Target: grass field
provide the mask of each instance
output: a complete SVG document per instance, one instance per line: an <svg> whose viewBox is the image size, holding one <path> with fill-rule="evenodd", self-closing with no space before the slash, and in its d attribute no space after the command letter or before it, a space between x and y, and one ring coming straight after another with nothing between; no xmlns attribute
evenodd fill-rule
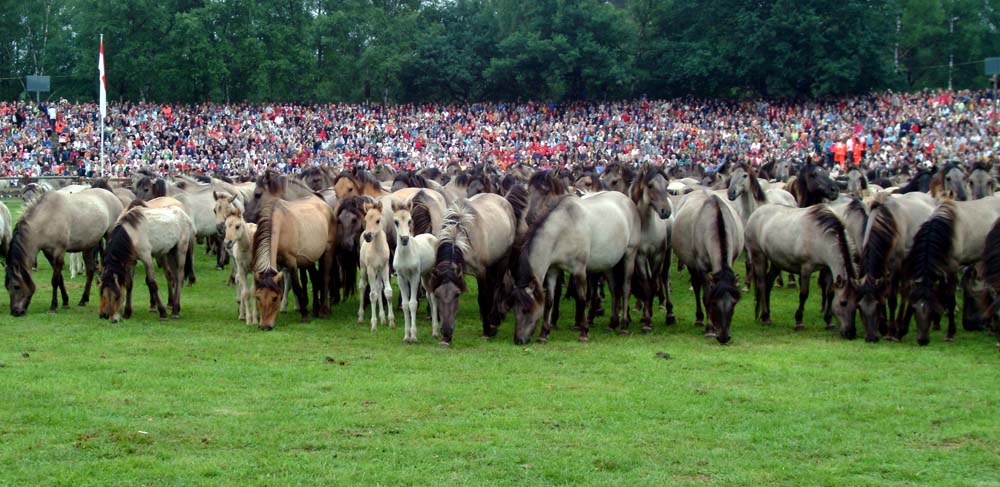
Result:
<svg viewBox="0 0 1000 487"><path fill-rule="evenodd" d="M903 343L846 342L821 328L817 301L810 302L806 332L792 332L793 290L776 290L774 327L765 328L752 320L752 296L743 296L729 346L705 339L692 325L693 307L685 276L674 276L678 324L664 329L659 311L653 335L615 336L604 331L603 320L588 345L578 343L566 320L546 345L513 346L511 318L494 341L480 340L474 299L464 298L453 349L438 348L421 307L418 345L403 345L401 326L372 333L356 321L356 300L336 307L333 319L301 324L291 312L281 316L276 330L266 334L237 321L232 289L199 248L196 287L184 289L182 320L162 322L144 310L146 286L136 284L137 317L115 325L97 318L97 303L48 314L50 271L42 258L36 279L40 288L26 318L11 318L5 290L0 299L0 485L788 485L920 485L973 486L1000 485L1000 357L990 336L960 332L952 344L935 331L930 347L917 348L912 335ZM83 278L68 283L72 300L79 299Z"/></svg>

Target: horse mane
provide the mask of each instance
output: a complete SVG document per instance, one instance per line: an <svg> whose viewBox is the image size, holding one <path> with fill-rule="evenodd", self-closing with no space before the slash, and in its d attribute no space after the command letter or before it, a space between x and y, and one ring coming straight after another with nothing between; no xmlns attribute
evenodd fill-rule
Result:
<svg viewBox="0 0 1000 487"><path fill-rule="evenodd" d="M356 195L358 196L351 196L340 201L335 212L337 219L344 212L351 212L362 217L364 214L364 204L374 203L374 201L371 197Z"/></svg>
<svg viewBox="0 0 1000 487"><path fill-rule="evenodd" d="M521 184L515 184L506 192L505 199L511 204L516 221L520 221L525 214L529 202L527 188Z"/></svg>
<svg viewBox="0 0 1000 487"><path fill-rule="evenodd" d="M421 169L417 174L426 179L435 179L440 178L442 174L441 170L434 166Z"/></svg>
<svg viewBox="0 0 1000 487"><path fill-rule="evenodd" d="M371 187L381 191L382 189L381 182L370 172L366 170L359 170L354 171L354 177L352 181L363 191L365 187Z"/></svg>
<svg viewBox="0 0 1000 487"><path fill-rule="evenodd" d="M29 216L26 210L24 215L15 225L13 231L6 258L6 272L13 277L22 279L29 286L33 284L30 269L32 266L30 259L34 258L25 247L25 242L29 237L31 227L28 221Z"/></svg>
<svg viewBox="0 0 1000 487"><path fill-rule="evenodd" d="M96 179L91 182L91 188L100 189L104 189L108 191L113 191L108 182L107 179Z"/></svg>
<svg viewBox="0 0 1000 487"><path fill-rule="evenodd" d="M946 277L950 271L948 265L953 245L954 227L957 209L952 201L945 201L935 210L930 219L922 224L915 235L912 248L908 256L904 260L902 269L904 278L912 282L911 298L927 299L933 302L938 302L933 288L935 282Z"/></svg>
<svg viewBox="0 0 1000 487"><path fill-rule="evenodd" d="M647 184L658 176L663 176L667 182L669 179L661 167L647 164L643 166L637 176L630 185L629 196L636 205L642 198Z"/></svg>
<svg viewBox="0 0 1000 487"><path fill-rule="evenodd" d="M276 270L271 265L271 248L272 226L272 219L275 201L271 201L264 204L259 213L257 219L257 229L254 235L252 249L254 268L255 272L262 276L267 275L267 272ZM271 275L272 279L271 285L278 286L273 281L273 275Z"/></svg>
<svg viewBox="0 0 1000 487"><path fill-rule="evenodd" d="M464 291L466 287L463 273L466 253L471 252L470 244L467 231L465 227L474 223L475 217L466 203L460 202L452 205L446 212L444 216L444 222L435 256L435 264L429 279L429 288L434 289L443 284L452 283Z"/></svg>
<svg viewBox="0 0 1000 487"><path fill-rule="evenodd" d="M605 169L604 173L607 174L616 172L620 174L627 184L631 184L635 178L635 173L632 168L621 162L617 161L608 164Z"/></svg>
<svg viewBox="0 0 1000 487"><path fill-rule="evenodd" d="M427 197L423 191L418 191L411 201L412 207L410 211L414 228L414 235L418 235L428 233L433 233L431 216L427 202Z"/></svg>
<svg viewBox="0 0 1000 487"><path fill-rule="evenodd" d="M872 206L869 216L871 223L867 239L861 251L861 275L878 279L885 275L887 260L889 256L889 252L898 238L897 222L890 208L880 201L875 201Z"/></svg>
<svg viewBox="0 0 1000 487"><path fill-rule="evenodd" d="M257 185L262 187L266 192L272 195L281 194L284 192L287 184L287 178L280 174L272 170L267 170L257 181Z"/></svg>
<svg viewBox="0 0 1000 487"><path fill-rule="evenodd" d="M357 186L360 186L358 179L354 175L347 171L343 171L334 178L333 183L334 187L342 179L347 179Z"/></svg>
<svg viewBox="0 0 1000 487"><path fill-rule="evenodd" d="M167 194L167 187L166 180L159 178L153 181L153 187L154 197L165 197Z"/></svg>
<svg viewBox="0 0 1000 487"><path fill-rule="evenodd" d="M501 191L505 194L509 193L513 187L520 185L521 179L513 174L507 173L501 181L500 186Z"/></svg>
<svg viewBox="0 0 1000 487"><path fill-rule="evenodd" d="M818 205L810 208L809 215L823 233L831 233L837 238L837 244L848 278L852 278L856 277L851 255L849 239L847 239L845 227L841 221L829 207L824 205Z"/></svg>
<svg viewBox="0 0 1000 487"><path fill-rule="evenodd" d="M137 207L148 207L148 206L144 200L140 198L134 198L129 204L126 209L126 211L130 210Z"/></svg>
<svg viewBox="0 0 1000 487"><path fill-rule="evenodd" d="M412 188L427 188L428 184L427 179L413 171L406 171L396 175L392 183L401 182Z"/></svg>
<svg viewBox="0 0 1000 487"><path fill-rule="evenodd" d="M766 202L766 195L753 167L747 163L743 163L739 165L748 175L750 186L751 195L756 202L762 204Z"/></svg>
<svg viewBox="0 0 1000 487"><path fill-rule="evenodd" d="M536 190L544 196L559 196L567 194L567 190L557 176L553 171L549 171L539 170L529 180L528 187Z"/></svg>
<svg viewBox="0 0 1000 487"><path fill-rule="evenodd" d="M235 181L230 177L224 174L219 173L215 173L214 178L219 180L225 183L231 184L235 184Z"/></svg>
<svg viewBox="0 0 1000 487"><path fill-rule="evenodd" d="M937 171L936 166L929 170L927 169L919 169L917 173L910 180L906 185L896 190L896 194L904 194L912 192L929 192L929 187L924 190L922 180L931 178Z"/></svg>
<svg viewBox="0 0 1000 487"><path fill-rule="evenodd" d="M849 196L848 204L846 208L848 213L858 214L863 218L867 219L868 215L868 211L865 206L861 199L856 196Z"/></svg>
<svg viewBox="0 0 1000 487"><path fill-rule="evenodd" d="M727 236L724 216L721 207L722 204L717 195L711 194L709 200L714 207L715 211L717 237L720 247L721 261L724 268L729 266L728 263L729 254L728 243L728 236Z"/></svg>
<svg viewBox="0 0 1000 487"><path fill-rule="evenodd" d="M124 283L129 277L127 271L128 266L136 260L136 250L132 238L128 233L126 225L136 229L146 219L141 210L135 210L136 207L130 205L130 209L123 214L110 233L105 247L104 264L101 276L101 285L108 286L117 291L119 290L118 283ZM144 207L140 200L136 200Z"/></svg>

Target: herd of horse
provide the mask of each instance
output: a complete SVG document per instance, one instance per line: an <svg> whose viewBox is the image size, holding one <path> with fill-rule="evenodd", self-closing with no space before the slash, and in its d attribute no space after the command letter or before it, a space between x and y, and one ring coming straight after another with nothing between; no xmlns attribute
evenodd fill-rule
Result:
<svg viewBox="0 0 1000 487"><path fill-rule="evenodd" d="M514 311L514 343L546 340L558 323L562 296L576 300L573 324L582 342L610 299L609 329L628 334L633 310L647 333L652 330L655 307L664 308L666 326L675 323L670 272L675 255L678 270L687 269L695 299L695 323L722 344L730 342L733 315L742 294L753 288L755 316L762 324L771 324L770 297L775 286L799 287L794 327L802 330L812 275L817 273L822 316L827 328L850 340L857 336L856 317L859 313L866 342L904 339L913 320L918 344L928 345L931 331L947 318L947 340L954 338L958 287L963 293L962 327L972 332L996 327L1000 284L1000 187L990 165L964 166L955 162L899 173L854 169L835 181L823 167L810 162L774 161L760 167L728 164L709 174L696 167L663 168L611 162L601 169L538 170L518 164L503 171L484 166L399 172L382 167L370 170L311 167L294 176L270 171L240 183L224 177L178 176L169 180L143 171L117 187L100 180L57 188L31 183L24 188L25 210L16 224L5 206L0 205L0 252L5 258L5 282L12 316L24 316L37 289L32 276L41 252L53 268L51 311L70 305L62 271L67 258L87 276L79 305L88 303L93 279L98 277L99 317L116 321L132 316L132 287L136 263L143 262L151 308L163 319L180 317L182 289L195 283L193 260L196 242L204 241L220 269L231 263L239 319L265 330L273 329L290 296L302 319L329 316L330 308L358 291L358 322L369 312L370 327L395 326L394 308L403 310L404 342L417 342L418 299L426 296L433 336L446 346L452 343L461 298L468 293L467 276L474 276L483 337L495 337L505 316ZM167 305L160 300L155 267L163 269L167 285ZM739 256L745 260L745 281L735 273ZM400 301L395 301L391 275L395 273Z"/></svg>

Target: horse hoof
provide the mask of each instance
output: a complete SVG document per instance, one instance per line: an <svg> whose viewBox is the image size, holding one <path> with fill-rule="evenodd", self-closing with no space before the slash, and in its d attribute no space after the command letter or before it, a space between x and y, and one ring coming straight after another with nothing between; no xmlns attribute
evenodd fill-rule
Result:
<svg viewBox="0 0 1000 487"><path fill-rule="evenodd" d="M585 336L582 336L578 338L578 341L581 343L587 343L589 342L589 338Z"/></svg>
<svg viewBox="0 0 1000 487"><path fill-rule="evenodd" d="M699 320L694 322L693 326L698 327L705 327L705 325L703 321Z"/></svg>
<svg viewBox="0 0 1000 487"><path fill-rule="evenodd" d="M180 319L180 315L178 314L173 314L172 316L171 314L171 319L175 320L179 320Z"/></svg>
<svg viewBox="0 0 1000 487"><path fill-rule="evenodd" d="M416 338L406 337L408 338L404 338L403 341L404 343L413 344L417 343L417 339Z"/></svg>
<svg viewBox="0 0 1000 487"><path fill-rule="evenodd" d="M825 325L825 330L828 331L832 331L836 329L836 326L831 323L829 323Z"/></svg>
<svg viewBox="0 0 1000 487"><path fill-rule="evenodd" d="M441 341L438 343L439 347L446 348L450 348L451 344L450 342L445 341Z"/></svg>
<svg viewBox="0 0 1000 487"><path fill-rule="evenodd" d="M161 321L159 322L166 322L168 320L167 316L160 316L159 320Z"/></svg>
<svg viewBox="0 0 1000 487"><path fill-rule="evenodd" d="M885 336L883 337L886 341L893 342L898 342L901 340L897 337L893 336Z"/></svg>
<svg viewBox="0 0 1000 487"><path fill-rule="evenodd" d="M620 329L616 332L621 336L626 336L631 335L631 331L626 329Z"/></svg>
<svg viewBox="0 0 1000 487"><path fill-rule="evenodd" d="M78 307L84 307L88 304L87 303L86 301L82 301L78 303Z"/></svg>
<svg viewBox="0 0 1000 487"><path fill-rule="evenodd" d="M704 336L706 338L716 338L718 337L717 333L713 332L706 332Z"/></svg>
<svg viewBox="0 0 1000 487"><path fill-rule="evenodd" d="M432 338L436 339L440 339L441 337L442 336L438 333L433 333L432 336Z"/></svg>
<svg viewBox="0 0 1000 487"><path fill-rule="evenodd" d="M768 319L765 319L761 321L761 324L765 326L772 326L773 324L772 320Z"/></svg>
<svg viewBox="0 0 1000 487"><path fill-rule="evenodd" d="M797 323L796 325L795 323L794 330L797 331L803 331L806 329L805 325L801 323Z"/></svg>
<svg viewBox="0 0 1000 487"><path fill-rule="evenodd" d="M945 340L947 342L952 342L954 341L954 337L946 337Z"/></svg>
<svg viewBox="0 0 1000 487"><path fill-rule="evenodd" d="M641 332L643 334L648 334L652 332L653 330L651 326L650 326L647 325L642 327Z"/></svg>
<svg viewBox="0 0 1000 487"><path fill-rule="evenodd" d="M677 321L675 316L672 314L666 315L665 324L668 326L676 324Z"/></svg>

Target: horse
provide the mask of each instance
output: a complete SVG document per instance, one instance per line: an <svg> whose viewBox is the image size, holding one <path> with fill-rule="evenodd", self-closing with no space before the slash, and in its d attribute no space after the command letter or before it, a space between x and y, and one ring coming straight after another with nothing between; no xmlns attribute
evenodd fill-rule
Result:
<svg viewBox="0 0 1000 487"><path fill-rule="evenodd" d="M353 196L342 200L335 211L336 234L337 238L335 243L336 257L343 275L340 280L343 285L343 289L331 289L330 293L338 293L342 291L344 300L353 292L357 278L357 270L359 266L359 245L364 228L365 204L374 204L375 200L366 196Z"/></svg>
<svg viewBox="0 0 1000 487"><path fill-rule="evenodd" d="M635 173L632 168L625 164L620 162L614 162L606 166L600 177L600 181L603 187L608 190L621 192L625 194L635 178Z"/></svg>
<svg viewBox="0 0 1000 487"><path fill-rule="evenodd" d="M460 295L467 290L463 274L475 275L478 285L478 301L484 336L490 338L495 337L502 318L498 305L501 300L494 295L508 268L508 260L525 207L519 203L513 204L503 197L492 193L484 193L455 203L445 213L445 222L440 234L435 256L435 263L428 282L430 290L437 302L441 329L441 346L449 346L452 342Z"/></svg>
<svg viewBox="0 0 1000 487"><path fill-rule="evenodd" d="M56 191L45 193L28 204L21 218L14 227L10 240L6 268L5 285L10 297L12 316L23 316L26 312L36 288L31 276L38 252L42 251L54 270L51 281L53 293L50 311L55 311L58 306L58 297L61 291L63 307L68 307L69 300L62 274L65 252L83 252L86 269L86 283L79 305L83 306L88 302L94 273L97 265L96 258L100 241L108 235L122 209L120 202L113 194L101 189L88 189L75 194L66 194Z"/></svg>
<svg viewBox="0 0 1000 487"><path fill-rule="evenodd" d="M829 175L828 170L817 164L809 162L801 167L794 180L789 182L788 191L795 197L799 207L805 208L813 205L835 200L839 194L839 186Z"/></svg>
<svg viewBox="0 0 1000 487"><path fill-rule="evenodd" d="M148 176L142 178L137 184L135 193L137 198L144 200L169 196L176 199L184 204L190 217L194 221L198 239L205 238L209 243L209 249L217 249L217 268L221 268L224 264L225 253L221 251L221 241L216 224L214 191L212 184L205 184L192 180L181 180L175 184L160 178L154 179Z"/></svg>
<svg viewBox="0 0 1000 487"><path fill-rule="evenodd" d="M907 299L909 310L902 320L898 338L902 338L908 330L910 314L915 318L917 329L917 343L922 346L929 344L929 331L932 321L939 322L942 312L946 312L949 321L946 338L949 342L955 336L954 310L957 281L955 274L961 266L972 265L982 258L989 226L982 223L995 221L1000 215L1000 196L992 196L967 202L946 200L937 207L928 220L921 225L914 238L913 247L903 262L902 275L909 287Z"/></svg>
<svg viewBox="0 0 1000 487"><path fill-rule="evenodd" d="M393 181L391 188L393 193L397 193L402 190L408 188L422 188L432 190L441 194L444 199L446 207L452 203L449 197L450 193L444 191L444 186L432 179L427 178L414 171L405 171L396 175Z"/></svg>
<svg viewBox="0 0 1000 487"><path fill-rule="evenodd" d="M666 325L676 322L670 297L669 274L671 255L671 231L672 221L670 217L673 210L667 189L669 182L665 173L658 167L647 165L641 169L630 188L629 195L639 213L641 224L640 238L635 261L635 270L637 297L643 304L642 327L643 334L652 331L651 320L654 295L660 292L665 296L666 318Z"/></svg>
<svg viewBox="0 0 1000 487"><path fill-rule="evenodd" d="M333 246L336 239L336 226L333 220L333 210L321 198L315 197L286 201L273 197L265 197L258 218L253 243L255 297L259 306L260 320L259 329L266 331L273 330L284 289L282 283L284 277L278 269L287 270L299 305L302 321L308 321L307 297L297 272L301 268L308 268L312 273L314 301L313 306L313 315L324 316L328 314L328 296L325 278L332 264ZM317 273L313 267L317 262L321 266Z"/></svg>
<svg viewBox="0 0 1000 487"><path fill-rule="evenodd" d="M249 281L246 276L253 273L253 255L252 251L254 233L256 232L256 224L245 222L241 208L233 207L224 219L224 246L233 257L235 282L237 287L238 319L245 320L247 325L259 323L256 304L253 299L254 290L252 277Z"/></svg>
<svg viewBox="0 0 1000 487"><path fill-rule="evenodd" d="M863 199L868 197L870 193L868 179L860 166L852 166L847 173L847 193Z"/></svg>
<svg viewBox="0 0 1000 487"><path fill-rule="evenodd" d="M880 334L894 340L897 335L897 295L901 284L899 271L903 260L912 247L914 237L918 229L931 215L936 204L927 193L912 192L901 195L879 194L871 204L860 251L860 277L856 285L858 306L866 334L866 342L878 342ZM888 304L888 315L885 309Z"/></svg>
<svg viewBox="0 0 1000 487"><path fill-rule="evenodd" d="M975 163L967 178L971 199L980 199L988 196L992 196L998 189L998 185L997 181L992 175L991 167L981 163Z"/></svg>
<svg viewBox="0 0 1000 487"><path fill-rule="evenodd" d="M726 194L741 220L741 224L745 228L750 216L761 206L767 204L777 204L790 207L797 207L797 202L791 194L783 189L776 188L764 190L763 185L757 177L753 167L745 163L734 168L729 176ZM746 271L744 290L749 291L750 283L752 276L749 259L745 259ZM789 275L788 283L790 288L795 286L794 275Z"/></svg>
<svg viewBox="0 0 1000 487"><path fill-rule="evenodd" d="M568 271L576 285L576 325L580 332L579 341L589 342L589 321L584 315L588 298L594 295L594 289L588 289L588 275L608 274L612 289L612 305L611 328L627 331L629 317L628 300L633 270L641 238L642 226L639 213L631 199L621 193L609 191L590 194L581 198L570 195L560 196L543 216L534 221L519 252L516 268L512 273L517 321L514 340L516 344L526 344L530 342L538 321L543 318L546 302L552 303L557 297L555 293L557 271ZM546 341L556 318L544 319L539 341Z"/></svg>
<svg viewBox="0 0 1000 487"><path fill-rule="evenodd" d="M393 264L401 294L404 319L404 343L416 343L416 317L418 306L419 287L422 283L425 290L427 289L427 279L431 270L434 266L435 254L438 238L428 231L429 221L415 221L411 213L413 208L411 204L407 207L395 208L393 215L397 238L396 250L393 260ZM433 293L428 292L427 296L431 314L432 326L432 337L440 338L437 308Z"/></svg>
<svg viewBox="0 0 1000 487"><path fill-rule="evenodd" d="M289 201L304 199L311 199L315 196L313 190L297 179L291 179L273 170L268 170L257 179L251 199L245 203L244 219L248 222L256 222L262 207L269 197L274 197ZM338 193L338 198L342 197Z"/></svg>
<svg viewBox="0 0 1000 487"><path fill-rule="evenodd" d="M302 170L297 176L306 186L314 191L320 191L327 188L333 187L336 175L333 171L326 167L314 166Z"/></svg>
<svg viewBox="0 0 1000 487"><path fill-rule="evenodd" d="M9 250L10 243L12 238L12 233L13 219L9 209L4 203L0 202L0 257L6 260Z"/></svg>
<svg viewBox="0 0 1000 487"><path fill-rule="evenodd" d="M799 274L799 305L795 315L795 330L805 329L803 322L804 305L808 297L811 272L825 267L831 274L831 283L834 295L830 310L840 321L840 333L843 338L852 339L856 336L854 314L856 305L853 284L856 275L851 256L850 244L843 224L827 205L817 205L807 208L790 208L778 205L764 205L750 217L745 232L745 236L755 282L755 313L764 324L770 324L770 296L774 279L781 270Z"/></svg>
<svg viewBox="0 0 1000 487"><path fill-rule="evenodd" d="M954 162L949 162L931 178L929 191L932 197L939 202L948 199L952 200L965 201L969 199L970 188L966 180L966 172L961 166Z"/></svg>
<svg viewBox="0 0 1000 487"><path fill-rule="evenodd" d="M702 189L685 196L675 217L673 225L674 239L672 245L678 259L689 271L695 296L696 312L696 326L702 326L704 317L700 293L705 286L704 305L709 315L709 324L706 328L706 337L715 337L720 344L728 343L731 339L730 330L733 314L740 297L736 276L731 266L744 247L744 230L738 214L717 195Z"/></svg>
<svg viewBox="0 0 1000 487"><path fill-rule="evenodd" d="M338 199L342 200L349 197L362 195L372 197L377 199L392 194L381 187L380 181L367 171L361 170L357 170L352 172L344 171L337 175L333 185Z"/></svg>
<svg viewBox="0 0 1000 487"><path fill-rule="evenodd" d="M981 266L981 271L983 279L991 291L994 300L984 315L995 318L1000 307L1000 300L996 300L996 296L1000 295L1000 217L994 223L986 238ZM994 332L998 338L997 346L999 352L1000 350L1000 327L994 326Z"/></svg>
<svg viewBox="0 0 1000 487"><path fill-rule="evenodd" d="M386 318L382 300L378 292L380 287L387 303L389 328L394 328L395 324L392 303L392 290L390 276L390 266L391 260L386 234L382 227L383 209L382 201L378 201L373 205L365 205L365 227L359 249L360 276L358 284L359 296L368 288L371 305L371 331L376 332L378 320L385 324ZM359 300L358 319L359 324L364 321L364 299ZM376 316L376 302L378 307L378 316Z"/></svg>
<svg viewBox="0 0 1000 487"><path fill-rule="evenodd" d="M470 198L481 193L498 193L497 186L483 167L479 166L473 168L459 173L454 177L442 188L445 195L449 196L452 201L457 201L463 198Z"/></svg>
<svg viewBox="0 0 1000 487"><path fill-rule="evenodd" d="M119 218L108 239L104 266L100 283L101 302L99 312L100 319L110 319L113 324L123 318L128 320L132 314L132 287L136 260L142 261L146 271L146 283L161 320L167 319L166 309L160 299L155 277L154 258L164 269L168 280L167 285L168 304L171 308L171 315L175 320L180 317L180 296L184 275L185 261L190 253L188 248L194 245L196 232L194 222L184 211L177 207L149 208L138 200L128 211ZM124 299L124 313L120 312Z"/></svg>
<svg viewBox="0 0 1000 487"><path fill-rule="evenodd" d="M604 190L599 174L593 166L581 169L576 175L573 183L573 187L579 190L583 190L589 192L595 192Z"/></svg>
<svg viewBox="0 0 1000 487"><path fill-rule="evenodd" d="M930 192L931 182L938 170L936 166L929 169L922 168L917 170L916 174L913 175L908 183L895 190L895 194L905 194L913 192L921 192L928 193Z"/></svg>

